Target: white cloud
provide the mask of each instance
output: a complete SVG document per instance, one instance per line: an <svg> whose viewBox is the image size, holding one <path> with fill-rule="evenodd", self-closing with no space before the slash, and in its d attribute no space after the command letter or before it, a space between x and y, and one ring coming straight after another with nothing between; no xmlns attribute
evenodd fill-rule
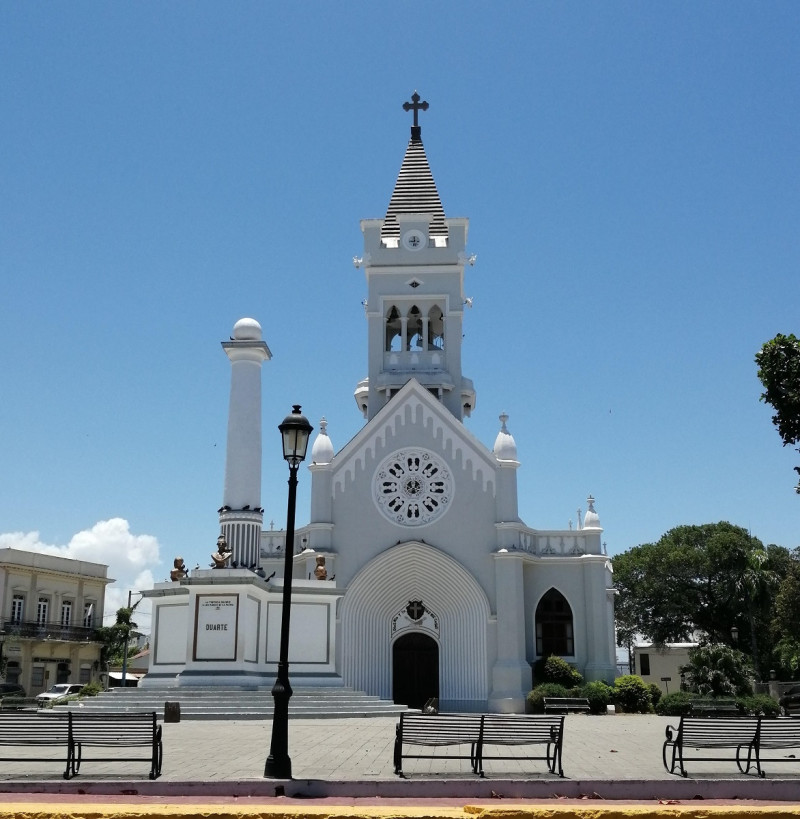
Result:
<svg viewBox="0 0 800 819"><path fill-rule="evenodd" d="M108 565L108 577L116 581L106 589L104 625L113 624L117 609L127 604L129 590L133 593L133 602L138 599L137 591L153 588L154 572L161 574L157 568L160 564L158 539L151 535L136 535L130 532L128 520L120 518L114 518L104 521L100 521L90 528L74 535L67 544L62 546L44 543L37 531L30 532L0 533L0 548L7 547ZM143 633L150 633L150 601L143 601L137 608L133 618Z"/></svg>

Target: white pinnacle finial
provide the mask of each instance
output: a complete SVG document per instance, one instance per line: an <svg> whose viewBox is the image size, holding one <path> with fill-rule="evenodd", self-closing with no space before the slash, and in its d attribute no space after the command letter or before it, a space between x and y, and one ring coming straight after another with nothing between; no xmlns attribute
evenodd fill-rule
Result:
<svg viewBox="0 0 800 819"><path fill-rule="evenodd" d="M594 507L595 500L591 494L587 498L587 512L584 521L584 529L602 529L599 519L599 517Z"/></svg>
<svg viewBox="0 0 800 819"><path fill-rule="evenodd" d="M333 445L328 435L327 430L328 423L325 417L321 418L319 428L319 432L313 444L311 454L311 460L313 464L329 464L335 455Z"/></svg>
<svg viewBox="0 0 800 819"><path fill-rule="evenodd" d="M515 440L508 430L507 423L509 417L507 413L502 412L499 417L501 424L501 428L496 438L493 449L494 454L497 459L501 461L517 461L517 450Z"/></svg>

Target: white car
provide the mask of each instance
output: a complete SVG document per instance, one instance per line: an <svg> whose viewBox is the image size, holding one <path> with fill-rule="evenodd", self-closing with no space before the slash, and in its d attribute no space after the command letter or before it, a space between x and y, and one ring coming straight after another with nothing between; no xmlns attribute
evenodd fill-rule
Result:
<svg viewBox="0 0 800 819"><path fill-rule="evenodd" d="M84 684L71 684L66 683L62 684L57 684L47 691L40 694L35 698L39 707L53 704L69 696L79 693L83 688Z"/></svg>

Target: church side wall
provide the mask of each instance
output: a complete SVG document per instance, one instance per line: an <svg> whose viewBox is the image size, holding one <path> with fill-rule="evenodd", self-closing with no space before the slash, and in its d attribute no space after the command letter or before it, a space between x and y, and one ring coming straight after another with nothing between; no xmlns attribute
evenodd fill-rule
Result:
<svg viewBox="0 0 800 819"><path fill-rule="evenodd" d="M527 558L524 569L525 593L526 650L528 660L531 664L537 661L535 616L537 606L541 598L549 589L554 588L564 595L572 610L574 638L574 655L563 657L589 680L600 679L613 682L616 670L613 631L613 606L606 591L611 585L610 573L606 567L607 558L603 556L579 556L581 557Z"/></svg>

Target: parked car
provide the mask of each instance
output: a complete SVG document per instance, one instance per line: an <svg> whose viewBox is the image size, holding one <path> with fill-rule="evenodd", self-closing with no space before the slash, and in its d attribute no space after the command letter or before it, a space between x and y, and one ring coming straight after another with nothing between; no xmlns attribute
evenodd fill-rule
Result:
<svg viewBox="0 0 800 819"><path fill-rule="evenodd" d="M15 683L2 682L0 685L0 699L7 697L23 697L27 696L23 687Z"/></svg>
<svg viewBox="0 0 800 819"><path fill-rule="evenodd" d="M64 699L69 696L79 693L83 688L84 684L75 684L64 683L54 685L51 689L38 695L36 698L39 707L54 704Z"/></svg>
<svg viewBox="0 0 800 819"><path fill-rule="evenodd" d="M794 685L787 689L779 699L779 703L785 716L789 716L791 712L800 712L800 685Z"/></svg>

